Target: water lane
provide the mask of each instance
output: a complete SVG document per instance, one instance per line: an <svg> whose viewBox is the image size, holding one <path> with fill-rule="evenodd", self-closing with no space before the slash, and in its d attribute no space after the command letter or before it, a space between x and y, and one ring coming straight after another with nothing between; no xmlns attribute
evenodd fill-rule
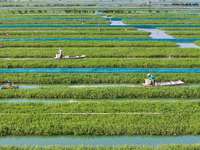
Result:
<svg viewBox="0 0 200 150"><path fill-rule="evenodd" d="M137 68L21 68L19 69L0 69L0 73L150 73L148 72L155 73L200 73L200 68L165 68L155 69Z"/></svg>
<svg viewBox="0 0 200 150"><path fill-rule="evenodd" d="M110 25L0 25L0 28L9 28L24 27L58 27L56 28L63 27L129 27L144 28L149 28L164 27L200 27L200 25L118 25L114 26Z"/></svg>
<svg viewBox="0 0 200 150"><path fill-rule="evenodd" d="M181 48L200 48L200 46L196 45L193 43L175 43L179 45L180 45Z"/></svg>
<svg viewBox="0 0 200 150"><path fill-rule="evenodd" d="M139 30L150 32L152 33L149 36L153 39L163 39L167 40L168 38L168 40L176 42L176 44L177 44L181 47L179 48L200 48L200 46L198 46L191 42L193 42L196 40L192 39L194 40L184 39L181 44L181 39L175 39L174 37L165 33L166 32L158 29L144 28L136 28ZM177 42L175 41L177 40ZM188 43L189 42L191 43Z"/></svg>
<svg viewBox="0 0 200 150"><path fill-rule="evenodd" d="M26 102L41 103L66 103L83 102L117 102L193 102L200 101L200 99L198 98L191 98L187 99L181 98L148 98L144 99L138 98L129 98L111 99L79 99L69 98L65 98L59 99L61 98L52 99L34 98L13 98L9 99L0 99L0 103L22 103Z"/></svg>
<svg viewBox="0 0 200 150"><path fill-rule="evenodd" d="M139 30L150 32L152 33L149 35L149 36L154 39L176 39L174 37L167 34L163 31L161 30L156 29L152 29L148 28L150 29L136 28Z"/></svg>
<svg viewBox="0 0 200 150"><path fill-rule="evenodd" d="M118 136L93 136L89 135L85 136L70 135L67 135L63 136L8 136L0 137L0 145L17 145L21 146L26 145L38 145L42 146L55 145L67 145L71 146L80 145L88 146L89 145L96 146L101 145L105 146L109 146L126 145L124 144L131 145L141 145L156 146L162 144L195 144L199 143L200 139L200 136L196 135L174 136L150 136L144 135L130 136L126 135Z"/></svg>

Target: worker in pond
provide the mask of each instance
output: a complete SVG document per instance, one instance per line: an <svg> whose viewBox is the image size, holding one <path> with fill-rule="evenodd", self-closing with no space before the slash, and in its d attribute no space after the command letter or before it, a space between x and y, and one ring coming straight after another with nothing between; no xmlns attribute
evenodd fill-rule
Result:
<svg viewBox="0 0 200 150"><path fill-rule="evenodd" d="M7 84L7 89L11 89L13 85L12 81L10 79Z"/></svg>
<svg viewBox="0 0 200 150"><path fill-rule="evenodd" d="M151 82L152 86L155 86L155 79L153 75L149 74L146 75L150 78L148 79L152 81Z"/></svg>
<svg viewBox="0 0 200 150"><path fill-rule="evenodd" d="M62 49L60 47L58 53L60 54L60 58L62 58Z"/></svg>

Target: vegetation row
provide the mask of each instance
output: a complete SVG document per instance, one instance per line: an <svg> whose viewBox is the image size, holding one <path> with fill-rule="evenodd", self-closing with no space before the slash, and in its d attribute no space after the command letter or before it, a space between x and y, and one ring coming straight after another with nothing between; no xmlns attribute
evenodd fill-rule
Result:
<svg viewBox="0 0 200 150"><path fill-rule="evenodd" d="M151 146L143 146L131 145L113 146L27 146L29 145L23 146L14 146L10 145L6 146L0 146L0 149L5 150L11 150L9 149L16 150L31 150L29 149L38 150L42 150L40 149L47 150L123 150L127 149L134 150L169 150L175 150L173 149L179 150L177 149L186 150L194 150L194 149L198 150L198 149L200 146L200 144L185 145L181 144L175 144L177 145L169 144L171 145L167 145Z"/></svg>
<svg viewBox="0 0 200 150"><path fill-rule="evenodd" d="M200 66L200 60L196 58L191 59L191 58L178 59L174 59L154 58L136 58L138 59L130 58L131 59L123 58L111 58L113 59L107 58L91 58L72 60L74 59L69 59L65 60L65 59L58 60L51 58L53 59L39 59L35 58L37 59L23 59L25 60L17 59L0 59L0 68L199 68Z"/></svg>
<svg viewBox="0 0 200 150"><path fill-rule="evenodd" d="M182 19L177 20L177 19L172 20L160 19L151 19L153 20L147 19L148 20L140 19L124 19L122 20L124 24L137 25L200 25L200 19L192 20L183 19L181 20Z"/></svg>
<svg viewBox="0 0 200 150"><path fill-rule="evenodd" d="M10 80L16 84L18 80L18 74L19 76L20 83L27 83L48 84L54 84L59 83L57 84L64 83L70 84L85 83L90 83L92 84L97 83L95 84L102 83L143 83L145 78L147 78L147 74L145 73L72 73L74 74L68 73L54 73L56 74L50 73L18 73L20 74L14 73L4 73L0 74L3 83L7 83L9 79ZM186 83L200 83L200 77L199 73L151 73L155 76L156 82L160 82L171 81L181 80Z"/></svg>
<svg viewBox="0 0 200 150"><path fill-rule="evenodd" d="M84 23L81 20L80 22L78 18L76 19L69 19L65 20L65 19L47 20L37 20L33 19L23 20L1 20L1 25L80 25ZM108 25L111 23L108 20L104 19L93 19L89 20L83 20L85 25L100 24Z"/></svg>
<svg viewBox="0 0 200 150"><path fill-rule="evenodd" d="M1 102L0 113L19 114L35 114L56 113L152 113L173 114L185 113L189 114L198 113L200 110L200 102L133 102L90 102L86 101L88 102L60 103L43 103L37 102L15 103L7 103Z"/></svg>
<svg viewBox="0 0 200 150"><path fill-rule="evenodd" d="M65 32L69 32L70 33L69 31L79 32L83 32L84 30L84 32L88 31L92 32L92 31L94 32L98 30L100 28L98 27L61 27L57 28L53 27L18 27L12 28L8 27L6 28L2 27L1 29L0 27L1 34L6 34L8 32L12 34L12 33L17 32L34 32L32 31L41 32L57 32L61 33L65 31ZM126 28L122 27L101 27L102 31L107 32L112 32L116 33L116 31L123 32L124 34L124 31L121 30ZM136 31L137 29L133 27L128 27L127 29L129 30L125 31L125 32L130 31ZM148 33L147 31L146 33Z"/></svg>
<svg viewBox="0 0 200 150"><path fill-rule="evenodd" d="M100 28L101 30L101 32L100 33L97 29L96 31L92 29L93 30L87 29L89 30L78 30L74 29L62 30L61 29L56 31L46 30L38 30L20 31L13 31L9 32L9 36L7 35L8 39L11 35L11 37L14 35L18 35L22 36L29 35L27 36L37 35L41 36L42 35L149 35L150 33L151 32L141 31L137 31L133 29L133 30L128 29L127 31L122 27L121 29L117 30L104 30L104 28ZM1 37L2 37L8 33L6 32L2 32L0 33Z"/></svg>
<svg viewBox="0 0 200 150"><path fill-rule="evenodd" d="M200 41L196 41L193 43L200 46Z"/></svg>
<svg viewBox="0 0 200 150"><path fill-rule="evenodd" d="M88 99L108 99L113 98L111 99L120 98L200 98L200 92L199 94L200 87L195 86L193 87L96 87L86 88L88 87L82 88L66 88L58 87L46 88L30 89L26 89L0 90L0 98L67 98Z"/></svg>
<svg viewBox="0 0 200 150"><path fill-rule="evenodd" d="M150 39L152 38L147 35L143 35L139 33L135 33L139 35L129 34L115 34L117 35L110 34L112 35L104 34L92 34L88 33L80 34L81 35L77 34L73 35L74 34L52 34L52 35L44 33L38 34L33 34L29 33L31 34L22 35L18 34L19 35L8 35L10 36L2 35L0 37L2 39L11 39L28 38L50 38L67 39L102 39L100 38L107 39Z"/></svg>
<svg viewBox="0 0 200 150"><path fill-rule="evenodd" d="M187 31L185 32L189 31L193 32L191 31L196 31L200 30L200 27L188 27L190 28L186 27L180 27L182 28L178 27L157 27L157 29L168 31Z"/></svg>
<svg viewBox="0 0 200 150"><path fill-rule="evenodd" d="M178 47L179 45L172 42L166 41L19 41L15 42L4 42L4 47L67 47L106 47L145 47Z"/></svg>
<svg viewBox="0 0 200 150"><path fill-rule="evenodd" d="M59 13L54 15L50 14L52 13L40 14L31 14L31 13L27 15L25 15L29 12L27 10L27 13L23 13L23 10L22 13L18 14L20 15L12 14L13 13L4 15L2 15L1 18L20 18L18 19L23 18L78 18L82 19L87 18L103 18L103 17L98 15L92 14L67 14L69 15ZM39 11L41 10L36 10Z"/></svg>
<svg viewBox="0 0 200 150"><path fill-rule="evenodd" d="M121 58L125 57L132 58L138 58L142 57L147 58L168 58L172 54L174 58L199 58L200 56L200 49L198 48L186 48L164 47L155 47L151 48L145 47L135 47L135 50L132 50L132 47L62 47L63 56L64 55L74 56L82 54L86 55L87 58L109 58L116 57ZM58 51L58 48L52 47L46 48L42 47L38 48L26 47L4 47L0 53L0 58L53 58Z"/></svg>
<svg viewBox="0 0 200 150"><path fill-rule="evenodd" d="M4 114L0 114L1 119L0 122L0 136L11 135L66 135L70 134L79 135L133 135L185 135L190 134L199 135L200 133L199 128L200 124L199 119L199 113L179 113L177 114L133 114L123 115L125 114L118 115L114 114L110 115L70 115L36 114L14 114L10 115Z"/></svg>
<svg viewBox="0 0 200 150"><path fill-rule="evenodd" d="M119 14L121 15L116 14L118 15L113 15L112 18L175 18L179 19L184 18L199 18L199 16L197 15L192 15L178 14L174 15L170 14L161 15L159 14L155 15L157 14L147 14L149 15L145 14L140 14L130 15L122 14L124 15Z"/></svg>

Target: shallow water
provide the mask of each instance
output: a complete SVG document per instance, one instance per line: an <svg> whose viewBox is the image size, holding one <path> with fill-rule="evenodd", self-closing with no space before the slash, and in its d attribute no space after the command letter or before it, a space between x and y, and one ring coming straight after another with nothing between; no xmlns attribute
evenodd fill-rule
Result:
<svg viewBox="0 0 200 150"><path fill-rule="evenodd" d="M174 37L167 34L163 31L162 30L147 28L136 28L139 30L150 32L152 33L149 35L152 39L176 39Z"/></svg>
<svg viewBox="0 0 200 150"><path fill-rule="evenodd" d="M200 46L198 46L193 43L175 43L179 45L180 45L181 48L200 48Z"/></svg>
<svg viewBox="0 0 200 150"><path fill-rule="evenodd" d="M200 73L200 69L198 68L165 68L155 69L149 68L151 69L141 68L21 68L17 69L0 69L0 73L150 73L148 72L155 73Z"/></svg>
<svg viewBox="0 0 200 150"><path fill-rule="evenodd" d="M143 145L156 146L162 144L194 144L199 143L200 139L200 136L187 135L183 136L150 136L144 135L130 136L126 135L118 136L93 136L89 135L85 136L70 135L66 135L64 136L8 136L0 137L0 145L17 145L22 146L26 144L27 145L38 145L42 146L55 145L68 145L72 146L77 145L82 145L86 146L91 145L95 146L99 145L108 146L115 146L128 144L129 145Z"/></svg>
<svg viewBox="0 0 200 150"><path fill-rule="evenodd" d="M149 35L152 39L175 39L174 37L165 33L166 32L161 30L149 28L136 28L139 30L150 32L152 33ZM175 43L177 44L181 47L179 48L200 48L200 46L198 46L193 43Z"/></svg>
<svg viewBox="0 0 200 150"><path fill-rule="evenodd" d="M109 25L126 25L121 21L109 21L112 23Z"/></svg>
<svg viewBox="0 0 200 150"><path fill-rule="evenodd" d="M57 98L51 99L33 98L13 98L9 99L0 99L0 102L11 103L16 103L31 102L48 103L63 103L84 102L191 102L200 101L200 99L198 98L192 98L188 99L180 98L145 98L129 98L111 99L83 99L65 98L61 98L63 99Z"/></svg>
<svg viewBox="0 0 200 150"><path fill-rule="evenodd" d="M43 88L47 88L51 87L56 88L64 87L75 88L88 88L103 87L101 88L108 87L143 87L143 86L140 82L139 84L127 83L103 83L101 84L19 84L19 89L26 89ZM189 87L200 86L200 84L184 84L181 86L185 87ZM3 86L7 86L5 85L3 84Z"/></svg>

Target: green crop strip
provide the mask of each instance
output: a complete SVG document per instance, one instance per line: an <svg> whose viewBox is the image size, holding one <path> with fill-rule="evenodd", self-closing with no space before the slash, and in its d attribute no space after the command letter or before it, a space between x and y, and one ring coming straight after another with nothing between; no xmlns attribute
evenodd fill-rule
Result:
<svg viewBox="0 0 200 150"><path fill-rule="evenodd" d="M63 53L65 55L73 56L82 54L86 55L87 58L111 58L115 57L120 58L135 58L133 57L138 58L142 57L147 58L165 58L165 51L166 53L166 58L168 58L171 54L176 58L199 58L200 56L200 49L198 48L189 48L161 47L155 47L151 48L143 47L135 47L135 50L132 50L132 47L62 47ZM53 58L57 52L59 48L52 47L46 48L42 47L38 48L33 47L4 47L0 53L0 58Z"/></svg>
<svg viewBox="0 0 200 150"><path fill-rule="evenodd" d="M54 88L45 88L31 89L9 90L0 90L0 98L67 98L88 99L93 99L124 98L200 98L200 94L199 93L200 87L107 87L103 88L99 87L91 88L64 88L56 87Z"/></svg>
<svg viewBox="0 0 200 150"><path fill-rule="evenodd" d="M38 14L36 15L32 15L30 14L26 15L28 14L18 15L7 14L4 16L2 15L3 18L78 18L82 19L87 18L104 18L98 15L94 15L96 14L92 15L90 14L86 15L74 14L76 15L69 14L71 15L65 14L59 14L55 15L49 14L48 13L44 15L43 14L39 15Z"/></svg>
<svg viewBox="0 0 200 150"><path fill-rule="evenodd" d="M83 36L83 34L81 35L63 35L65 34L59 35L60 34L56 35L57 34L53 35L45 35L45 32L44 34L40 34L36 35L35 34L31 35L32 34L28 35L16 35L4 36L6 35L0 36L1 39L8 39L25 38L50 38L71 39L102 39L100 38L107 39L150 39L152 38L147 35L93 35L85 33Z"/></svg>
<svg viewBox="0 0 200 150"><path fill-rule="evenodd" d="M131 145L113 146L27 146L29 145L23 146L11 146L13 145L5 146L0 146L0 149L7 150L11 150L9 149L16 150L31 150L29 149L39 150L43 149L44 150L124 150L128 149L133 150L167 150L165 149L170 150L178 149L185 150L192 150L196 149L197 150L200 146L200 144L185 145L181 144L171 144L169 145L150 146L143 146Z"/></svg>
<svg viewBox="0 0 200 150"><path fill-rule="evenodd" d="M7 103L1 102L0 105L0 114L5 114L3 113L12 114L34 114L55 113L120 113L150 113L171 114L188 113L186 114L200 113L200 102L98 102L100 103L93 102L89 102L59 103L40 103L36 102L18 103Z"/></svg>
<svg viewBox="0 0 200 150"><path fill-rule="evenodd" d="M191 31L191 32L200 30L200 27L189 27L191 28L185 27L180 27L182 28L178 27L157 27L157 29L168 31Z"/></svg>
<svg viewBox="0 0 200 150"><path fill-rule="evenodd" d="M184 113L180 113L176 114L163 114L153 115L149 114L125 115L88 115L59 115L39 114L17 115L18 114L6 115L0 115L1 118L0 123L0 136L11 135L65 135L69 134L80 135L122 135L126 134L131 135L180 135L193 134L197 135L200 133L198 127L200 125L199 120L200 115L197 113L190 114Z"/></svg>
<svg viewBox="0 0 200 150"><path fill-rule="evenodd" d="M193 43L200 46L200 41L196 41Z"/></svg>
<svg viewBox="0 0 200 150"><path fill-rule="evenodd" d="M128 68L126 67L133 68L199 68L200 66L200 60L196 58L190 59L192 58L178 59L171 59L173 60L167 59L146 58L131 59L123 58L111 58L113 59L107 58L93 58L79 59L75 60L71 59L66 60L62 59L63 60L58 60L51 58L53 59L27 59L23 60L17 59L0 59L0 68ZM79 54L82 55L84 54Z"/></svg>
<svg viewBox="0 0 200 150"><path fill-rule="evenodd" d="M179 19L184 18L199 18L199 15L184 15L186 14L182 15L183 14L171 15L167 14L165 15L155 14L151 15L153 14L145 15L138 14L134 15L129 15L123 14L125 15L115 15L111 17L116 18L175 18Z"/></svg>
<svg viewBox="0 0 200 150"><path fill-rule="evenodd" d="M0 31L2 31L0 34L7 34L5 33L10 32L12 34L16 32L34 32L32 31L41 32L57 32L62 33L63 31L70 32L68 31L81 32L85 31L91 32L96 30L96 31L100 28L98 27L86 27L88 28L84 27L61 27L57 28L53 27L21 27L11 28L7 27L9 28L0 28ZM119 32L120 33L124 33L128 31L136 31L137 29L133 27L128 27L127 29L129 30L125 31L123 31L121 30L126 28L120 27L101 27L102 31L107 33L107 32L111 33L112 32L116 33L115 31L119 31L117 33ZM101 33L103 32L98 32ZM146 33L148 33L147 31Z"/></svg>
<svg viewBox="0 0 200 150"><path fill-rule="evenodd" d="M145 78L147 78L147 74L145 73L72 73L74 74L68 73L61 73L57 74L49 73L22 73L18 74L14 73L2 73L4 74L0 74L1 77L2 75L2 82L7 84L8 80L12 80L16 85L17 81L17 76L19 75L20 84L21 83L27 83L48 84L56 84L65 83L69 84L86 83L94 84L94 83L98 84L99 83L143 83ZM197 73L153 73L154 77L156 78L156 82L160 82L171 81L181 80L186 83L199 83L200 81L200 75Z"/></svg>
<svg viewBox="0 0 200 150"><path fill-rule="evenodd" d="M141 19L133 19L135 20L128 19L124 19L121 21L125 24L136 25L158 25L156 24L161 25L200 25L200 21L199 19L193 20L181 20L181 18L178 22L176 19L172 20L168 20L164 19L163 20L157 19L151 19L153 20L149 19L145 20Z"/></svg>
<svg viewBox="0 0 200 150"><path fill-rule="evenodd" d="M69 134L82 135L120 135L124 134L135 135L145 134L154 135L165 135L196 134L200 133L196 126L199 126L198 117L199 119L199 102L123 102L102 102L98 103L92 102L86 102L82 103L57 103L53 104L35 103L0 103L0 114L1 118L0 133L1 136L6 135L65 135ZM101 113L105 113L109 112L117 114L97 114L91 115L87 114L77 115L65 114L59 115L59 113L75 113L73 112L83 113L81 112L92 113L96 112ZM138 112L138 114L122 114L125 112ZM147 114L150 112L161 112L156 114Z"/></svg>
<svg viewBox="0 0 200 150"><path fill-rule="evenodd" d="M26 20L1 20L1 21L0 25L81 25L82 23L78 18L76 19L69 19L65 20L63 19L47 20L36 20L34 19L30 20L32 19ZM101 24L108 25L111 23L105 19L92 19L90 20L84 20L84 24L86 25Z"/></svg>
<svg viewBox="0 0 200 150"><path fill-rule="evenodd" d="M77 41L79 42L75 41L18 41L16 42L4 42L4 47L46 47L44 48L53 47L92 47L134 47L132 46L137 47L178 47L179 45L172 42L166 41Z"/></svg>

